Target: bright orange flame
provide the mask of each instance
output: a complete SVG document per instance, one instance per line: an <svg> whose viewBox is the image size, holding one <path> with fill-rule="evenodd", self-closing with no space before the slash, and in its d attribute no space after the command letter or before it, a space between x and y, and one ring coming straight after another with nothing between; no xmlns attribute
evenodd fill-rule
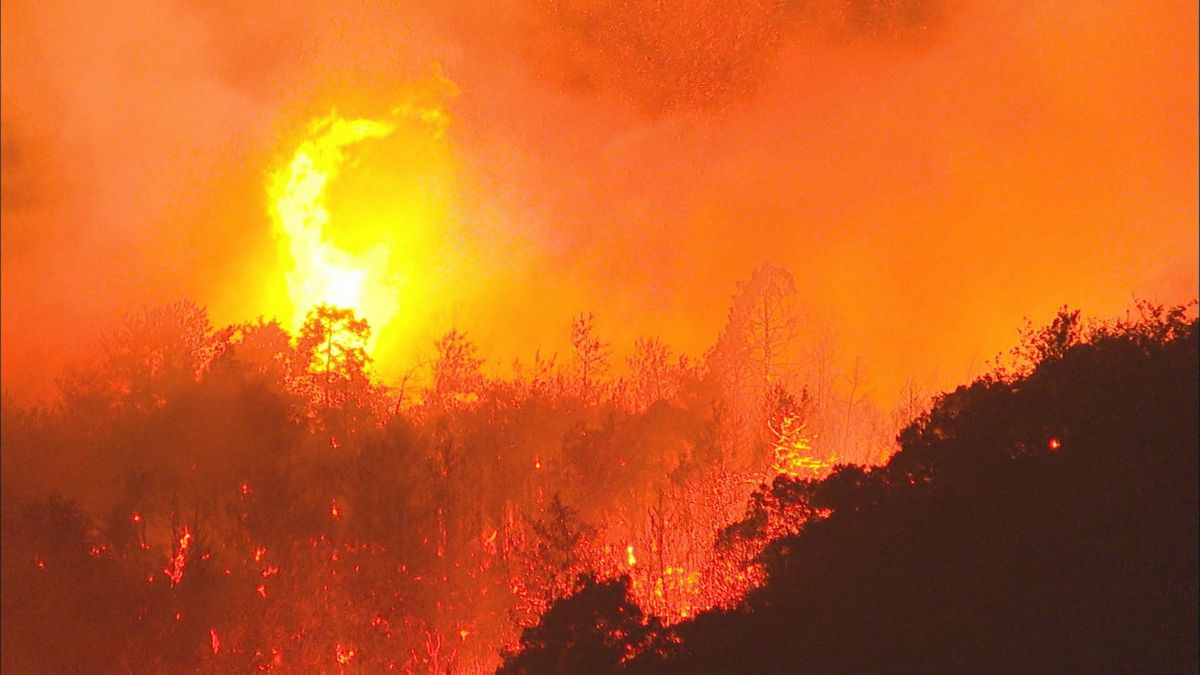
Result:
<svg viewBox="0 0 1200 675"><path fill-rule="evenodd" d="M288 161L270 174L268 182L269 208L275 234L285 252L286 278L293 330L299 329L310 310L321 304L352 310L373 328L367 346L370 351L380 333L399 313L402 287L412 278L413 266L428 259L427 229L441 216L442 182L449 182L447 154L439 143L449 118L440 107L405 104L394 109L388 119L345 118L335 111L310 123L305 139L296 147ZM365 150L386 139L390 143L405 143L385 160L368 161L349 187L354 189L346 207L330 211L330 189L343 170L358 164L361 157L349 155L357 145ZM387 162L411 164L400 169Z"/></svg>
<svg viewBox="0 0 1200 675"><path fill-rule="evenodd" d="M1061 446L1059 439L1055 438L1051 438L1048 443L1049 448L1054 451L1060 450Z"/></svg>
<svg viewBox="0 0 1200 675"><path fill-rule="evenodd" d="M326 230L331 218L325 203L326 189L346 160L344 148L366 140L386 137L394 131L394 125L369 119L344 119L335 112L310 124L310 137L297 148L290 162L272 176L270 188L271 211L277 234L285 239L293 266L287 274L288 289L294 308L292 326L299 327L310 309L320 304L351 308L377 326L386 323L398 308L398 298L394 288L384 282L388 251L376 248L360 256L352 255L333 245Z"/></svg>

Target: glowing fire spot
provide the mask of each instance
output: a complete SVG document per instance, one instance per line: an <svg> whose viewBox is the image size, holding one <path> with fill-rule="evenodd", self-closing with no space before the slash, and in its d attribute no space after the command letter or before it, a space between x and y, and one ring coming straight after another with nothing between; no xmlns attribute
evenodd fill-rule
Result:
<svg viewBox="0 0 1200 675"><path fill-rule="evenodd" d="M339 519L341 516L341 512L335 500L331 500L331 509L330 507L331 516L335 519Z"/></svg>
<svg viewBox="0 0 1200 675"><path fill-rule="evenodd" d="M257 563L262 561L266 553L265 547L256 547L253 552L253 560Z"/></svg>
<svg viewBox="0 0 1200 675"><path fill-rule="evenodd" d="M172 558L172 563L170 567L164 569L164 573L166 573L171 582L171 586L174 586L181 582L187 562L187 552L190 547L193 537L189 529L185 527L178 540L178 548Z"/></svg>
<svg viewBox="0 0 1200 675"><path fill-rule="evenodd" d="M540 459L535 458L533 468L536 470L540 470L542 467L542 463L541 463Z"/></svg>
<svg viewBox="0 0 1200 675"><path fill-rule="evenodd" d="M1061 443L1058 438L1051 438L1048 443L1048 447L1053 451L1058 451L1061 447Z"/></svg>
<svg viewBox="0 0 1200 675"><path fill-rule="evenodd" d="M221 645L218 634L215 628L210 628L209 632L210 634L210 643L212 651L214 655L219 654Z"/></svg>
<svg viewBox="0 0 1200 675"><path fill-rule="evenodd" d="M637 562L634 551L634 547L631 545L626 546L626 562L629 567L634 567Z"/></svg>
<svg viewBox="0 0 1200 675"><path fill-rule="evenodd" d="M256 586L256 591L263 599L267 598L267 589L264 584L260 584Z"/></svg>
<svg viewBox="0 0 1200 675"><path fill-rule="evenodd" d="M458 632L460 639L464 641L470 636L470 631L461 628Z"/></svg>
<svg viewBox="0 0 1200 675"><path fill-rule="evenodd" d="M243 497L249 495L251 492L251 487L247 482L243 482L240 487L240 492Z"/></svg>
<svg viewBox="0 0 1200 675"><path fill-rule="evenodd" d="M356 649L351 646L344 646L339 643L335 647L336 658L339 664L345 665L351 662L356 657Z"/></svg>
<svg viewBox="0 0 1200 675"><path fill-rule="evenodd" d="M34 565L39 569L45 569L46 566L45 561L38 557L34 557Z"/></svg>
<svg viewBox="0 0 1200 675"><path fill-rule="evenodd" d="M132 522L137 523L141 523L142 521L142 517L140 513L136 512L132 514Z"/></svg>
<svg viewBox="0 0 1200 675"><path fill-rule="evenodd" d="M795 417L790 415L783 418L778 429L769 427L776 437L773 447L774 459L772 467L775 472L797 478L819 478L832 467L836 457L825 460L814 457L810 454L812 450L811 442L804 430L804 424Z"/></svg>

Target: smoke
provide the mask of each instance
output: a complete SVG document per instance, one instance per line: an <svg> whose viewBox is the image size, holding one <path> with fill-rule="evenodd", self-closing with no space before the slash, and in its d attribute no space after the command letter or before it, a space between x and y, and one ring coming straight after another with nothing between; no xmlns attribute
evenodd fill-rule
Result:
<svg viewBox="0 0 1200 675"><path fill-rule="evenodd" d="M915 45L937 33L949 9L937 0L873 0L794 2L775 0L741 0L730 2L663 3L648 0L560 1L534 4L526 30L531 39L517 45L536 75L582 93L602 93L632 103L650 115L668 114L680 110L721 108L753 97L778 67L779 52L788 42L851 41L873 42L893 47L899 44Z"/></svg>
<svg viewBox="0 0 1200 675"><path fill-rule="evenodd" d="M831 334L846 365L861 357L868 395L888 404L910 378L930 389L956 382L1010 344L1024 315L1043 320L1065 302L1099 315L1118 312L1137 294L1178 302L1196 294L1197 51L1195 3L1103 7L1080 3L1020 8L944 0L659 3L639 0L513 4L293 3L3 3L3 374L6 393L45 397L62 365L86 357L100 332L134 307L188 297L208 306L219 325L269 312L284 277L265 208L265 176L292 148L306 122L331 110L369 115L395 104L397 92L440 71L462 92L449 106L457 180L443 245L429 255L441 278L412 318L431 339L454 323L469 332L492 364L566 347L570 317L588 309L619 354L644 333L695 354L713 344L736 284L765 259L791 269L810 313L811 330ZM396 344L379 364L385 373L403 372L426 345Z"/></svg>

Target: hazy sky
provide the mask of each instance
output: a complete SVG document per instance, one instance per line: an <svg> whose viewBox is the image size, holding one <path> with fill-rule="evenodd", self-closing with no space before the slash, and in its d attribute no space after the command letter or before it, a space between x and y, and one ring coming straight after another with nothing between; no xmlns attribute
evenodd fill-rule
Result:
<svg viewBox="0 0 1200 675"><path fill-rule="evenodd" d="M266 208L265 176L291 153L307 122L336 108L347 115L376 115L441 74L458 89L441 100L451 119L445 142L453 167L448 210L406 305L407 344L381 345L383 372L398 372L427 346L413 335L431 338L454 323L468 330L494 364L565 347L570 317L589 309L618 354L640 334L654 334L692 354L708 348L721 328L736 282L766 260L793 272L814 330L832 334L842 359L861 358L868 392L886 405L909 378L926 388L954 385L1011 345L1024 316L1043 322L1064 302L1102 316L1124 311L1135 295L1179 303L1197 295L1197 5L1193 2L1128 3L1094 2L999 3L964 0L699 1L664 9L657 0L484 3L261 3L139 0L14 2L2 1L2 386L18 396L45 395L62 365L83 358L122 312L187 296L208 307L217 325L275 312L283 273Z"/></svg>

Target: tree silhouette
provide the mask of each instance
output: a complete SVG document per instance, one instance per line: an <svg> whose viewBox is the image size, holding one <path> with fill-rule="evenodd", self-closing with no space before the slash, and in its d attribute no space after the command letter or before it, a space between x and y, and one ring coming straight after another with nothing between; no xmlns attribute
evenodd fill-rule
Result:
<svg viewBox="0 0 1200 675"><path fill-rule="evenodd" d="M727 322L710 355L710 361L717 370L737 388L752 383L759 397L768 391L786 365L799 330L799 317L796 301L796 288L794 279L786 269L763 263L748 280L738 283L738 292L729 311Z"/></svg>
<svg viewBox="0 0 1200 675"><path fill-rule="evenodd" d="M581 575L569 597L554 604L537 625L528 629L522 634L519 651L507 654L504 663L497 672L509 674L530 673L608 673L617 671L631 656L643 651L660 628L658 620L644 617L641 610L628 596L629 577L600 582L594 575Z"/></svg>
<svg viewBox="0 0 1200 675"><path fill-rule="evenodd" d="M580 315L574 322L572 326L571 343L574 350L574 358L579 378L579 390L581 399L588 404L595 403L598 398L600 381L606 375L609 363L610 348L595 334L594 323L594 315L590 312L585 315Z"/></svg>
<svg viewBox="0 0 1200 675"><path fill-rule="evenodd" d="M484 360L477 357L477 347L470 341L465 333L452 329L436 342L437 357L433 365L433 398L442 407L451 407L477 399L483 385L484 379L480 368Z"/></svg>
<svg viewBox="0 0 1200 675"><path fill-rule="evenodd" d="M1068 312L1045 330L1030 332L1026 347L1040 360L1021 377L987 376L938 399L930 411L901 433L901 449L884 468L841 466L820 483L781 478L755 495L745 520L723 532L724 546L766 534L775 537L759 557L768 577L737 609L710 611L658 633L635 657L622 660L603 650L607 623L562 600L521 641L530 654L509 655L505 664L514 671L568 667L578 671L681 673L714 672L953 672L1049 670L1189 672L1200 668L1197 530L1200 526L1200 413L1198 324L1180 311L1150 308L1140 318L1076 332L1077 316Z"/></svg>

